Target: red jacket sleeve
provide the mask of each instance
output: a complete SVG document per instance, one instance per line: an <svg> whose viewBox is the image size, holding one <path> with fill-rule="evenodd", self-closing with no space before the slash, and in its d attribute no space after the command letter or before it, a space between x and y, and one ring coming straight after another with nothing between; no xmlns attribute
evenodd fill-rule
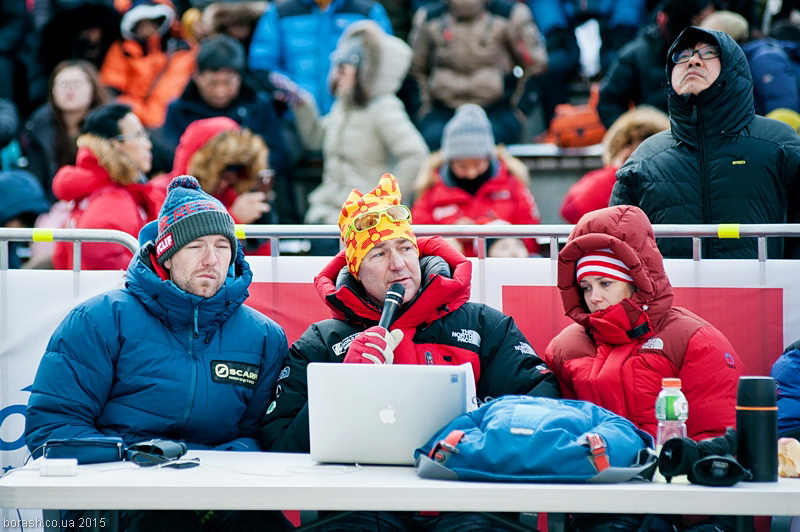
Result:
<svg viewBox="0 0 800 532"><path fill-rule="evenodd" d="M689 404L689 416L687 422L687 431L690 438L697 440L722 435L727 427L734 427L736 420L735 404L739 377L745 374L744 364L730 343L722 333L712 326L707 326L701 328L691 337L678 375L681 379L683 392Z"/></svg>

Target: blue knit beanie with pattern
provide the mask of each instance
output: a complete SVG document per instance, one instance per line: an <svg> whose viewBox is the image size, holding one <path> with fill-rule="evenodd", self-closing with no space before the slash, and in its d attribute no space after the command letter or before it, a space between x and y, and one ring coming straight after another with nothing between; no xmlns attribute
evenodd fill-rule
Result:
<svg viewBox="0 0 800 532"><path fill-rule="evenodd" d="M184 175L173 178L168 187L168 194L159 214L158 221L158 236L156 240L156 259L161 266L184 246L200 237L219 234L228 238L231 242L232 260L236 255L238 241L235 234L235 225L232 218L220 201L204 192L194 177Z"/></svg>

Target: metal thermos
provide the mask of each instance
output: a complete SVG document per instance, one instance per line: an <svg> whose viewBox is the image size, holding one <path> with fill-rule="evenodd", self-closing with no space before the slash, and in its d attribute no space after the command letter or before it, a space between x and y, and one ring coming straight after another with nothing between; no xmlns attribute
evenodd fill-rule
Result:
<svg viewBox="0 0 800 532"><path fill-rule="evenodd" d="M738 439L737 458L740 464L751 472L753 482L776 482L778 477L777 394L776 382L771 377L753 376L743 376L739 380L736 409L736 416Z"/></svg>

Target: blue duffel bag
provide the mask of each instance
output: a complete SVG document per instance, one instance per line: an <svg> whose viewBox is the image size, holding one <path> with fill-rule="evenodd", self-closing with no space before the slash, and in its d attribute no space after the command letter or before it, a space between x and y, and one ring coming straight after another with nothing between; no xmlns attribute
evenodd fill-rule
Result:
<svg viewBox="0 0 800 532"><path fill-rule="evenodd" d="M431 438L427 444L416 451L418 475L424 478L459 480L517 482L558 482L562 483L649 481L654 473L657 460L653 447L653 438L626 419L592 403L584 401L523 396L504 396L458 417Z"/></svg>

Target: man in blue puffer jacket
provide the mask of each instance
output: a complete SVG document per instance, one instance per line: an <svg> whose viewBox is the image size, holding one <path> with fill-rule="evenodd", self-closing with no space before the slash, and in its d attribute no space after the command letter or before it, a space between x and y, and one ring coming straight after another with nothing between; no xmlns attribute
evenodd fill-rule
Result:
<svg viewBox="0 0 800 532"><path fill-rule="evenodd" d="M126 445L152 439L184 441L190 449L258 451L260 447L254 438L262 416L273 395L278 374L289 351L284 330L267 317L244 305L252 275L235 235L234 222L221 203L201 190L195 178L183 175L172 180L158 220L145 225L139 236L143 248L128 267L126 287L95 296L74 308L53 333L35 378L27 409L26 442L34 455L41 454L41 446L50 439L119 436ZM123 512L122 518L138 519L153 512ZM132 528L146 529L153 524L134 520ZM278 515L261 516L261 520L274 518ZM228 512L215 512L218 519ZM157 523L167 522L159 514Z"/></svg>

